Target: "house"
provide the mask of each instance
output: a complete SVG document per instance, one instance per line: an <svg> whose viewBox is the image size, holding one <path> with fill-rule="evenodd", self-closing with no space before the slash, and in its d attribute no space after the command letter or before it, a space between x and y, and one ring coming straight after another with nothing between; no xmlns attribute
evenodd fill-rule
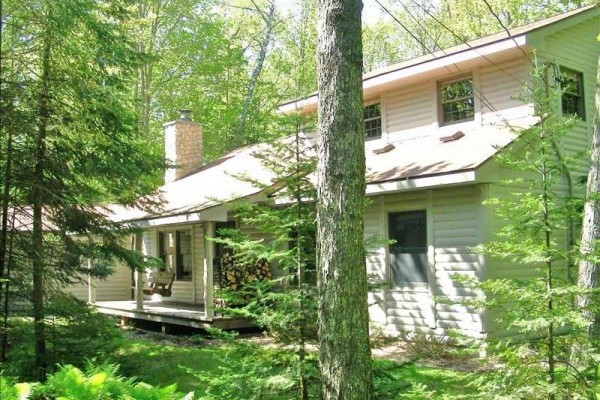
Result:
<svg viewBox="0 0 600 400"><path fill-rule="evenodd" d="M372 199L365 216L365 234L395 239L396 245L384 245L371 249L367 259L368 273L392 285L368 293L372 326L393 337L403 331L417 329L438 333L453 327L473 337L481 337L493 331L493 323L485 311L437 301L440 297L459 299L475 295L471 291L456 284L451 275L458 273L481 279L492 277L524 277L526 272L511 264L492 260L473 251L472 247L490 240L498 223L491 210L481 203L488 198L503 196L508 190L498 182L511 173L498 165L493 156L515 138L511 128L528 127L535 123L532 104L525 104L515 98L529 78L531 57L534 53L549 66L549 73L569 80L571 84L562 97L561 112L576 114L580 121L559 145L565 154L577 154L588 147L591 135L596 67L600 48L596 38L600 30L600 8L590 6L494 35L372 72L364 76L367 177L367 195ZM164 125L167 157L182 168L166 172L166 184L161 188L165 206L151 214L129 209L116 211L115 219L143 227L144 233L131 241L131 245L148 255L162 258L175 274L171 296L152 303L143 294L144 278L135 273L136 286L132 291L130 271L121 266L109 280L72 290L94 302L101 312L128 317L163 321L196 306L200 326L208 326L220 319L213 312L214 260L222 250L209 240L220 227L236 226L246 233L261 234L235 220L227 204L228 200L244 198L254 202L263 199L260 189L234 178L235 174L247 172L263 182L270 182L272 177L252 154L260 145L237 149L215 161L202 165L202 127L184 114L181 119ZM313 96L281 105L281 112L315 113L318 97ZM168 304L188 304L182 309L169 311Z"/></svg>

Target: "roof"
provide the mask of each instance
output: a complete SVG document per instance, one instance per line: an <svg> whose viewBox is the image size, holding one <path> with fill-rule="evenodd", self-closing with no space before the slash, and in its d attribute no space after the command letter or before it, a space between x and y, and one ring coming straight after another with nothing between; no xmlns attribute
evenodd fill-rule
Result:
<svg viewBox="0 0 600 400"><path fill-rule="evenodd" d="M153 197L162 203L153 214L138 208L116 206L112 207L112 219L118 221L132 221L190 214L199 212L229 201L245 197L261 192L260 184L271 184L274 176L269 170L263 167L259 159L252 155L257 152L268 150L268 144L258 144L237 149L216 160L205 165L197 172L188 176L160 187ZM256 186L250 182L237 178L246 175L251 176L253 180L260 182Z"/></svg>
<svg viewBox="0 0 600 400"><path fill-rule="evenodd" d="M424 72L428 68L437 68L465 60L468 57L458 58L461 53L474 52L473 57L483 57L501 51L505 51L517 48L520 51L527 47L526 35L558 23L578 16L593 9L598 12L600 5L590 5L522 26L474 40L419 57L378 69L363 75L363 88L368 89L387 82ZM316 92L305 98L288 101L280 106L280 112L292 112L316 105L317 99ZM595 15L591 13L590 17Z"/></svg>
<svg viewBox="0 0 600 400"><path fill-rule="evenodd" d="M481 166L515 138L514 127L500 126L484 126L463 130L460 138L443 142L439 139L448 133L448 129L440 129L422 133L420 137L409 135L412 139L390 142L378 141L386 151L382 151L370 149L366 151L366 174L367 186L387 182L447 175L474 170ZM164 203L153 214L134 208L113 207L113 220L124 221L137 221L201 213L221 204L259 194L262 190L261 185L270 185L275 183L275 175L254 155L258 152L269 152L269 145L259 144L235 150L203 167L196 173L161 187L158 192ZM237 176L249 175L260 184L255 185ZM531 125L536 121L529 119L520 124L521 128ZM368 189L369 194L375 192Z"/></svg>
<svg viewBox="0 0 600 400"><path fill-rule="evenodd" d="M368 184L399 180L422 178L435 175L441 175L476 169L492 157L501 149L510 143L516 136L511 128L503 126L486 126L456 131L458 138L454 140L449 138L445 142L440 139L451 135L441 137L441 133L434 131L418 138L390 143L394 148L389 151L378 154L373 151L367 151L366 156L366 176Z"/></svg>

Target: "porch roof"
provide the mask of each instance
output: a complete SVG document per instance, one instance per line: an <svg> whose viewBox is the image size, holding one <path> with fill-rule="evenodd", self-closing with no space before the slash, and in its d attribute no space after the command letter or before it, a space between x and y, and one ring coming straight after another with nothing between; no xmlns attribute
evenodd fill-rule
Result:
<svg viewBox="0 0 600 400"><path fill-rule="evenodd" d="M383 139L370 143L366 152L366 166L367 194L390 191L389 186L385 189L380 189L388 182L426 181L426 178L436 177L435 181L428 181L427 186L437 186L453 183L452 177L467 171L474 171L512 141L516 136L514 130L532 125L536 121L530 119L521 121L518 126L483 126L462 130L463 136L454 140L442 141L444 137L453 135L458 132L447 127L437 130L421 131L421 135L406 133L412 139L389 141ZM112 220L124 222L144 221L179 216L201 215L195 219L171 220L170 224L202 219L202 213L208 213L217 206L236 200L259 194L262 190L260 185L270 185L274 183L275 175L266 168L255 154L259 152L269 151L269 144L260 144L237 149L204 166L196 173L161 187L156 196L162 200L162 205L153 212L149 212L136 208L112 207ZM255 184L237 178L245 175L250 176L253 180L261 184ZM396 185L394 191L405 190L407 185ZM167 224L166 220L156 221L155 225ZM314 141L309 138L304 145L309 145ZM412 184L412 188L424 187Z"/></svg>

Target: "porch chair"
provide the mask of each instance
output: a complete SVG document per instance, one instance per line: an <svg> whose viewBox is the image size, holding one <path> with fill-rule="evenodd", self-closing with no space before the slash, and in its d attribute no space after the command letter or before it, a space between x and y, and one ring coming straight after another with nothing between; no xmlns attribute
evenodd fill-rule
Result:
<svg viewBox="0 0 600 400"><path fill-rule="evenodd" d="M163 270L161 271L151 272L148 280L149 284L148 288L143 289L143 293L147 295L159 294L164 297L170 297L172 293L171 290L175 275L174 271Z"/></svg>

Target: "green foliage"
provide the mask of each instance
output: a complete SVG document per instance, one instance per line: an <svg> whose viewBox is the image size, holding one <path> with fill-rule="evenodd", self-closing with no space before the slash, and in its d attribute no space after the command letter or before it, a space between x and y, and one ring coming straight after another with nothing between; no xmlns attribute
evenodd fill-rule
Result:
<svg viewBox="0 0 600 400"><path fill-rule="evenodd" d="M583 398L592 395L592 385L596 377L597 351L587 340L585 333L586 323L573 301L581 291L569 278L576 250L565 242L566 233L573 229L572 221L579 217L578 200L568 196L574 191L566 186L566 175L573 166L574 160L561 153L559 143L576 122L573 118L561 117L556 111L561 96L547 67L533 69L531 87L527 87L523 99L526 103L533 103L539 123L518 133L518 139L497 157L498 161L516 173L517 178L506 179L503 183L511 191L511 195L492 199L486 203L493 208L501 224L494 240L481 246L480 250L495 260L505 259L520 267L522 279L490 279L481 283L460 279L462 283L480 290L486 296L469 302L470 306L485 307L496 316L495 338L485 343L490 359L499 366L488 374L478 377L473 383L485 398L510 399L535 398ZM498 262L493 268L502 268ZM576 348L586 348L583 352Z"/></svg>
<svg viewBox="0 0 600 400"><path fill-rule="evenodd" d="M118 367L113 365L102 365L96 366L88 363L84 373L81 369L68 365L62 366L43 384L19 384L15 385L8 379L0 376L0 382L2 386L2 398L6 400L29 399L35 400L39 399L92 400L133 399L140 400L160 400L193 399L192 394L184 397L176 392L176 385L172 385L162 388L152 386L142 382L137 382L133 379L128 379L118 376Z"/></svg>
<svg viewBox="0 0 600 400"><path fill-rule="evenodd" d="M121 335L114 322L106 317L96 313L93 309L88 308L84 303L67 296L63 295L52 298L48 303L46 322L47 326L46 343L48 351L49 365L64 364L69 364L79 367L84 367L87 359L105 360L108 355L117 348ZM21 379L36 379L34 364L33 325L31 319L26 317L14 317L9 320L9 342L8 361L3 365L3 369L8 375L17 376Z"/></svg>
<svg viewBox="0 0 600 400"><path fill-rule="evenodd" d="M245 307L233 311L256 319L259 325L267 327L274 335L288 342L303 340L313 337L316 331L316 305L311 287L314 282L315 250L314 223L314 188L310 181L309 175L315 164L312 147L307 144L307 139L297 135L272 142L268 147L255 155L275 176L276 185L266 185L241 175L239 179L251 182L264 190L266 196L276 200L262 203L243 202L236 204L236 214L243 223L256 229L269 239L257 239L232 231L221 232L221 238L216 240L233 250L236 263L242 265L252 264L258 260L267 260L278 269L280 277L269 281L257 281L247 284L239 290L222 291L219 295L225 297L228 303L243 303Z"/></svg>
<svg viewBox="0 0 600 400"><path fill-rule="evenodd" d="M228 347L221 349L223 364L219 369L218 374L197 373L190 367L187 372L193 374L205 390L199 398L205 400L229 399L234 400L259 399L263 400L272 399L287 399L294 398L297 391L297 360L295 354L288 351L273 349L262 349L253 344L233 343ZM305 375L309 377L311 390L311 398L317 398L318 388L316 377L318 375L317 360L314 355L309 355L305 361Z"/></svg>
<svg viewBox="0 0 600 400"><path fill-rule="evenodd" d="M175 346L163 340L151 341L152 335L146 335L144 340L124 340L112 361L121 365L121 371L127 376L137 376L149 384L162 386L177 382L178 388L184 392L195 391L197 399L249 399L260 394L266 399L288 400L295 397L298 385L295 353L287 347L283 348L272 343L264 344L262 339L251 339L252 343L243 343L244 339L220 341L207 340ZM374 388L377 399L478 399L476 390L465 385L473 378L467 373L448 369L427 367L413 363L402 363L374 358ZM316 355L312 350L308 355L306 376L310 398L319 399L319 385ZM429 392L427 396L420 395Z"/></svg>
<svg viewBox="0 0 600 400"><path fill-rule="evenodd" d="M5 375L0 375L0 398L8 400L19 399L19 390L15 387L15 383L13 379L3 376Z"/></svg>

